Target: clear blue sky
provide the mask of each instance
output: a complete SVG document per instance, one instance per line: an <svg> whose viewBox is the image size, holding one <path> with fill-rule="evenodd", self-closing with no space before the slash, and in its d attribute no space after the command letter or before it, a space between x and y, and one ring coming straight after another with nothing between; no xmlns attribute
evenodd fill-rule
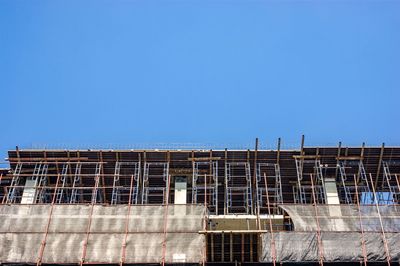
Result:
<svg viewBox="0 0 400 266"><path fill-rule="evenodd" d="M0 153L16 146L47 145L51 147L126 145L141 143L216 143L246 145L259 137L264 145L275 143L278 137L282 137L285 143L298 145L301 134L305 134L308 144L335 144L340 140L349 145L365 142L371 145L400 144L399 106L400 84L400 1L210 1L204 0L194 1L30 1L0 0L0 66L1 112Z"/></svg>

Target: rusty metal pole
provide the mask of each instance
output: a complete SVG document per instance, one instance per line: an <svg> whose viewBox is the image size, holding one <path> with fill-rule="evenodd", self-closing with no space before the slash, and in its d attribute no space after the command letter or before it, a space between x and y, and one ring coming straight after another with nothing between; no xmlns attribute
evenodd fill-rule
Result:
<svg viewBox="0 0 400 266"><path fill-rule="evenodd" d="M204 204L205 212L208 212L207 211L207 174L204 174L205 179L204 186ZM203 266L204 266L206 261L207 255L207 245L208 245L207 241L208 235L206 235L205 238L205 243L203 252L203 256L202 260ZM205 213L203 223L203 229L206 230L207 230L207 220L206 213Z"/></svg>
<svg viewBox="0 0 400 266"><path fill-rule="evenodd" d="M85 240L83 244L82 256L81 258L80 265L83 265L85 262L86 255L88 242L89 238L92 221L92 218L97 195L97 190L99 185L100 177L96 172L97 175L95 177L95 185L92 192L91 205L91 207L89 215L89 219L87 227Z"/></svg>
<svg viewBox="0 0 400 266"><path fill-rule="evenodd" d="M45 247L46 246L46 242L50 225L54 207L56 196L58 188L59 181L60 177L60 174L58 174L55 188L54 192L50 209L49 216L46 226L45 230L45 234L41 243L36 265L38 266L41 265Z"/></svg>
<svg viewBox="0 0 400 266"><path fill-rule="evenodd" d="M318 211L316 198L315 193L314 183L313 179L314 177L311 173L310 176L312 191L313 204L315 211L316 222L317 228L317 236L319 251L319 261L320 265L323 265L323 258L324 258L322 242L321 237L321 232L319 220L318 215Z"/></svg>
<svg viewBox="0 0 400 266"><path fill-rule="evenodd" d="M267 202L267 206L269 218L270 231L271 235L271 252L273 263L274 266L276 265L276 247L274 238L274 234L273 229L272 220L270 208L269 196L267 180L266 174L264 172L264 179L266 192Z"/></svg>
<svg viewBox="0 0 400 266"><path fill-rule="evenodd" d="M167 234L167 226L168 214L169 198L169 194L171 177L169 174L168 179L167 187L166 198L165 206L164 219L163 241L162 250L162 266L165 266L166 248L166 244L167 238L166 240Z"/></svg>
<svg viewBox="0 0 400 266"><path fill-rule="evenodd" d="M361 210L359 197L358 192L357 180L357 176L355 174L353 175L355 186L356 198L358 211L359 215L360 227L362 239L361 237L363 258L364 266L367 266L367 254L366 250L364 233L364 229L362 221L362 215Z"/></svg>
<svg viewBox="0 0 400 266"><path fill-rule="evenodd" d="M380 223L381 231L384 244L384 248L385 248L387 264L390 266L391 264L391 259L388 245L386 236L382 219L379 207L379 204L377 200L377 196L375 187L373 182L372 175L370 172L369 176L371 184L371 186L373 190L375 206L376 206L379 219Z"/></svg>
<svg viewBox="0 0 400 266"><path fill-rule="evenodd" d="M132 193L134 181L135 176L133 174L131 177L129 196L128 201L129 199L128 205L128 209L126 217L125 228L125 234L122 246L121 260L120 263L121 266L125 263L126 255L126 251L127 239L129 230L129 226L131 209Z"/></svg>

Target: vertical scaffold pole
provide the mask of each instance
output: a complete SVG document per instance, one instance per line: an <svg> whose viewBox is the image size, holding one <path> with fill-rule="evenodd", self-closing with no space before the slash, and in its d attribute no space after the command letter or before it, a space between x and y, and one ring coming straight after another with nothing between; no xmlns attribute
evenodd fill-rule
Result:
<svg viewBox="0 0 400 266"><path fill-rule="evenodd" d="M260 208L258 200L258 196L256 193L256 200L255 204L256 208L256 226L257 230L261 230L261 225L260 212ZM259 255L261 252L261 233L258 233L257 236L257 245L258 249L257 251ZM258 191L258 187L257 183L258 183L256 179L256 192ZM257 180L257 175L256 178ZM255 165L257 165L256 163Z"/></svg>
<svg viewBox="0 0 400 266"><path fill-rule="evenodd" d="M243 232L241 235L241 261L244 262L245 260L245 254L244 249L245 251L244 245L245 247L244 241L245 235Z"/></svg>
<svg viewBox="0 0 400 266"><path fill-rule="evenodd" d="M323 265L323 258L324 258L322 242L321 237L321 232L319 220L318 215L318 211L316 198L315 193L314 183L313 178L315 177L311 174L310 176L312 192L313 204L315 212L316 221L317 229L318 251L319 249L319 264L322 265Z"/></svg>
<svg viewBox="0 0 400 266"><path fill-rule="evenodd" d="M395 174L395 178L397 185L399 193L400 195L400 182L397 174ZM399 204L399 202L395 203L398 204Z"/></svg>
<svg viewBox="0 0 400 266"><path fill-rule="evenodd" d="M227 215L228 213L228 199L227 195L228 189L228 177L227 179L228 173L227 175L228 169L227 170L228 164L228 152L227 148L225 148L224 155L224 166L225 170L224 179L225 186L224 197L224 215Z"/></svg>
<svg viewBox="0 0 400 266"><path fill-rule="evenodd" d="M367 266L367 255L365 241L364 231L364 227L362 221L362 214L360 204L359 193L358 195L357 177L355 173L353 176L355 185L355 189L357 205L359 216L360 227L361 233L361 238L362 250L364 266Z"/></svg>
<svg viewBox="0 0 400 266"><path fill-rule="evenodd" d="M50 209L49 216L46 226L45 231L44 237L43 237L39 251L39 252L36 265L38 266L41 265L45 247L46 245L47 238L50 225L52 217L54 207L55 203L58 186L60 177L60 174L58 174L54 192Z"/></svg>
<svg viewBox="0 0 400 266"><path fill-rule="evenodd" d="M377 195L375 187L373 182L372 175L373 174L369 173L369 177L371 185L373 192L374 198L374 202L377 209L378 216L379 218L382 236L383 239L386 256L387 264L390 266L391 264L391 259L388 245L383 223L380 211L379 204L377 199Z"/></svg>
<svg viewBox="0 0 400 266"><path fill-rule="evenodd" d="M206 215L207 209L207 174L204 174L205 181L204 184L204 205L205 213L203 223L203 230L207 231L207 219ZM203 253L202 263L203 265L204 266L206 261L207 255L207 241L208 235L205 235L205 243Z"/></svg>
<svg viewBox="0 0 400 266"><path fill-rule="evenodd" d="M168 212L169 200L170 188L170 184L171 176L168 176L167 188L165 205L164 220L163 238L162 251L162 266L165 266L166 248L166 244L167 238L166 240L167 234L167 228Z"/></svg>
<svg viewBox="0 0 400 266"><path fill-rule="evenodd" d="M256 189L257 183L257 166L258 154L259 140L260 139L256 138L255 143L254 154L253 179L251 183L252 183L252 189L251 193L252 201L252 207L253 211L254 209L256 210L258 209L257 196L257 187ZM258 220L257 221L258 223Z"/></svg>
<svg viewBox="0 0 400 266"><path fill-rule="evenodd" d="M265 186L267 201L267 206L269 218L269 223L271 235L271 252L273 263L274 266L276 265L276 247L274 238L274 234L273 229L272 220L270 208L269 196L267 180L266 174L264 172L264 178Z"/></svg>
<svg viewBox="0 0 400 266"><path fill-rule="evenodd" d="M100 173L101 173L98 168L97 169L95 177L95 185L92 191L91 206L89 216L89 220L87 226L86 232L86 236L83 244L81 262L80 260L80 265L83 265L85 262L86 255L87 251L88 241L89 239L91 226L92 222L92 218L94 210L95 203L97 202L97 192L99 184L100 178ZM98 167L102 167L102 165L101 163Z"/></svg>
<svg viewBox="0 0 400 266"><path fill-rule="evenodd" d="M120 264L122 266L125 262L126 257L126 253L127 239L129 231L129 226L131 210L132 194L133 187L135 176L133 175L131 175L130 188L129 192L128 207L125 223L125 233L123 241L122 248Z"/></svg>
<svg viewBox="0 0 400 266"><path fill-rule="evenodd" d="M3 177L3 175L1 172L0 177L0 183L1 185L1 181ZM2 204L6 195L5 193L2 200Z"/></svg>
<svg viewBox="0 0 400 266"><path fill-rule="evenodd" d="M225 262L225 234L226 233L222 232L221 237L221 262Z"/></svg>

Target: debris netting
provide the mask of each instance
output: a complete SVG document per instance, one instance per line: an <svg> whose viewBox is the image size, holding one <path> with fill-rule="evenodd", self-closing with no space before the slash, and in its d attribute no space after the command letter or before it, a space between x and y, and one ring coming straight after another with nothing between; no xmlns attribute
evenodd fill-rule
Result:
<svg viewBox="0 0 400 266"><path fill-rule="evenodd" d="M272 262L275 255L276 261L291 262L305 262L318 261L321 254L325 262L347 262L362 261L365 255L368 261L387 261L387 251L389 251L391 261L400 261L400 217L399 206L379 206L380 215L378 214L376 206L360 206L362 224L364 233L362 235L359 212L357 206L347 205L330 205L317 206L317 211L313 205L284 205L279 206L288 213L294 224L294 231L274 232L272 241L271 233L262 233L262 251L260 255L260 262ZM317 213L320 230L320 238L318 239L316 214ZM384 238L387 242L388 250L384 246ZM384 228L383 233L380 221L380 217Z"/></svg>
<svg viewBox="0 0 400 266"><path fill-rule="evenodd" d="M204 206L194 205L168 205L168 214L165 220L166 206L135 205L131 206L127 234L126 229L127 216L129 209L127 205L117 205L109 206L95 205L91 216L92 205L54 205L48 230L48 235L45 234L50 215L51 205L1 205L0 210L0 263L36 263L40 255L41 242L46 238L46 242L42 258L42 263L78 263L82 261L89 263L119 263L123 260L127 263L160 263L165 253L165 262L174 263L182 262L191 263L202 262L205 243L204 235L198 233L203 227L205 212ZM125 256L123 256L123 245L126 237L126 249ZM166 234L164 234L165 222L166 221ZM90 229L88 234L88 224L90 224ZM86 250L84 247L88 238Z"/></svg>
<svg viewBox="0 0 400 266"><path fill-rule="evenodd" d="M288 205L280 205L280 207L288 213L293 222L295 231L317 231L317 224L316 213L318 213L318 220L321 231L361 231L360 214L363 228L364 231L379 232L381 231L380 217L381 217L385 233L386 232L400 232L400 206L396 205L379 205L379 214L376 205L361 205L359 212L357 205L318 205L315 207L312 205Z"/></svg>
<svg viewBox="0 0 400 266"><path fill-rule="evenodd" d="M319 249L318 238L316 232L274 232L274 238L276 253L276 261L289 262L305 262L318 261L320 256ZM321 241L323 260L327 262L347 262L362 261L364 257L362 243L362 234L355 232L321 232ZM387 256L383 241L382 234L378 233L366 232L364 236L366 256L368 261L386 261ZM391 260L396 261L400 261L400 234L396 233L385 233L388 244ZM271 234L267 233L262 235L262 241L263 247L260 261L265 262L272 262L272 255Z"/></svg>

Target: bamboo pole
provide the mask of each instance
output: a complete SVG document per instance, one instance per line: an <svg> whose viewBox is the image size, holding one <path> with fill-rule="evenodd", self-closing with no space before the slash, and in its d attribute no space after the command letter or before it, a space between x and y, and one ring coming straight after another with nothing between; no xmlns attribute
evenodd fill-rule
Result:
<svg viewBox="0 0 400 266"><path fill-rule="evenodd" d="M312 191L313 204L315 211L316 222L317 228L317 238L318 242L319 258L319 264L322 265L323 265L323 256L324 258L322 242L321 237L321 232L319 220L318 215L318 211L315 193L314 183L313 178L315 177L311 174L310 176Z"/></svg>

